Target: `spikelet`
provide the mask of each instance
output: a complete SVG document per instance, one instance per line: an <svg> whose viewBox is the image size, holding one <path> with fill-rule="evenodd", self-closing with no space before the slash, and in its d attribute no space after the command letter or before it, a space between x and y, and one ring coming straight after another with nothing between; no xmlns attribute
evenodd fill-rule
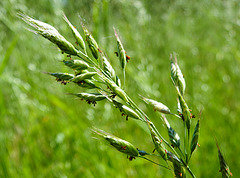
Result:
<svg viewBox="0 0 240 178"><path fill-rule="evenodd" d="M146 120L146 121L148 125L148 127L150 131L153 142L156 150L161 156L164 160L167 160L167 157L166 150L162 142L162 141L157 135L153 128L154 127L151 121Z"/></svg>
<svg viewBox="0 0 240 178"><path fill-rule="evenodd" d="M127 118L130 117L136 119L140 119L139 115L132 109L129 107L125 105L124 105L121 103L114 100L113 101L114 105L118 108L119 108L119 109L123 114L127 116Z"/></svg>
<svg viewBox="0 0 240 178"><path fill-rule="evenodd" d="M71 43L66 40L55 28L48 24L32 18L24 14L20 13L18 13L18 16L27 23L34 28L35 28L36 31L32 31L34 32L41 35L42 36L58 46L62 52L72 55L77 55L78 53L78 52Z"/></svg>
<svg viewBox="0 0 240 178"><path fill-rule="evenodd" d="M76 83L76 84L81 87L89 89L93 89L100 88L96 86L91 80L86 79L84 80Z"/></svg>
<svg viewBox="0 0 240 178"><path fill-rule="evenodd" d="M192 137L190 149L191 149L191 154L192 154L196 147L198 143L200 131L200 119L199 117L197 124L196 124L194 132Z"/></svg>
<svg viewBox="0 0 240 178"><path fill-rule="evenodd" d="M178 67L176 55L175 56L175 61L173 61L172 56L171 54L170 58L171 62L171 77L174 82L174 84L179 90L182 96L184 95L185 89L186 87L185 80L179 66Z"/></svg>
<svg viewBox="0 0 240 178"><path fill-rule="evenodd" d="M76 40L77 44L85 51L86 49L84 41L82 37L78 31L77 32L76 26L75 28L64 14L64 19L67 23L71 30L73 35Z"/></svg>
<svg viewBox="0 0 240 178"><path fill-rule="evenodd" d="M99 93L70 93L70 94L78 97L87 101L100 101L105 99L107 98L103 95Z"/></svg>
<svg viewBox="0 0 240 178"><path fill-rule="evenodd" d="M121 42L119 37L115 29L114 30L117 41L117 44L118 54L122 70L123 70L124 80L124 84L125 82L125 71L127 62L126 57L126 53Z"/></svg>
<svg viewBox="0 0 240 178"><path fill-rule="evenodd" d="M174 169L174 173L177 178L186 178L186 173L185 169L182 165L181 161L179 159L176 155L169 151L167 151L167 156L168 160L172 162L173 164Z"/></svg>
<svg viewBox="0 0 240 178"><path fill-rule="evenodd" d="M126 93L115 83L111 80L107 78L104 78L105 81L107 85L110 89L111 90L113 90L111 91L123 100L123 101L128 102L128 99Z"/></svg>
<svg viewBox="0 0 240 178"><path fill-rule="evenodd" d="M222 174L222 178L230 178L228 177L232 176L232 172L231 174L230 169L225 160L222 154L219 146L216 140L216 143L218 151L218 155L220 164L220 168L219 172L223 173Z"/></svg>
<svg viewBox="0 0 240 178"><path fill-rule="evenodd" d="M122 139L105 132L101 130L95 128L91 130L93 130L93 132L94 132L100 137L104 139L112 146L119 151L123 153L128 155L129 156L134 157L132 158L139 156L139 153L137 149L130 143Z"/></svg>
<svg viewBox="0 0 240 178"><path fill-rule="evenodd" d="M103 55L102 54L103 68L103 69L105 73L107 76L108 77L110 77L116 84L116 76L115 71L112 66L109 62L107 58Z"/></svg>
<svg viewBox="0 0 240 178"><path fill-rule="evenodd" d="M173 114L169 111L171 110L165 105L161 103L154 100L143 97L142 96L143 101L144 101L148 104L152 106L155 111L158 111L165 114Z"/></svg>
<svg viewBox="0 0 240 178"><path fill-rule="evenodd" d="M71 81L75 83L78 83L87 79L91 79L91 78L98 73L95 72L85 72L87 73L83 73L78 75L74 77Z"/></svg>
<svg viewBox="0 0 240 178"><path fill-rule="evenodd" d="M64 60L64 62L63 60L64 64L72 69L79 71L81 71L89 68L89 65L85 62L81 60L66 60L68 61Z"/></svg>
<svg viewBox="0 0 240 178"><path fill-rule="evenodd" d="M69 81L74 78L74 75L73 74L63 73L46 73L53 76L57 78L56 79L67 81Z"/></svg>
<svg viewBox="0 0 240 178"><path fill-rule="evenodd" d="M175 147L179 148L180 146L180 138L179 136L170 125L165 116L163 114L162 116L164 123L168 130L169 139L172 145Z"/></svg>
<svg viewBox="0 0 240 178"><path fill-rule="evenodd" d="M90 50L95 59L98 59L99 58L99 54L98 52L99 48L97 43L90 33L89 32L86 27L82 25L82 29L83 28L86 39L87 42Z"/></svg>

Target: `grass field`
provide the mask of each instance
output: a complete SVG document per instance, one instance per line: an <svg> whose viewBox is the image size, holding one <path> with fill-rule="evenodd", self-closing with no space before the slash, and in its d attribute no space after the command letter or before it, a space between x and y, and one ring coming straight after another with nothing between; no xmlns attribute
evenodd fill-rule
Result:
<svg viewBox="0 0 240 178"><path fill-rule="evenodd" d="M126 91L131 97L151 118L163 135L167 136L158 114L154 112L140 100L139 94L155 99L164 103L173 111L177 110L176 101L177 94L170 79L170 67L169 54L173 52L177 53L179 63L186 81L186 99L194 114L198 117L199 111L203 109L202 114L200 140L200 146L191 159L190 166L197 177L220 177L217 150L214 137L216 137L234 176L240 175L240 147L239 143L240 127L239 117L240 113L240 10L240 4L237 0L221 1L214 0L210 1L205 0L191 1L123 0L119 1L109 0L84 0L80 1L60 0L51 1L47 0L2 0L0 4L0 148L0 177L125 177L173 177L172 173L148 162L138 159L130 161L122 154L93 138L90 129L95 126L129 141L141 149L151 153L154 147L146 127L130 119L126 121L119 111L106 102L99 102L95 107L65 94L71 92L79 92L83 90L73 85L62 86L44 72L66 72L67 68L58 61L65 58L57 48L48 41L26 30L28 26L22 21L16 17L16 12L20 10L31 16L48 23L57 28L61 34L74 43L71 32L61 15L63 10L73 24L80 30L80 21L78 15L83 19L102 49L106 52L117 72L121 76L121 71L118 59L114 53L117 49L112 26L118 30L127 53L131 58L126 70ZM175 117L167 117L174 128L181 135L182 125ZM161 159L153 159L162 163Z"/></svg>

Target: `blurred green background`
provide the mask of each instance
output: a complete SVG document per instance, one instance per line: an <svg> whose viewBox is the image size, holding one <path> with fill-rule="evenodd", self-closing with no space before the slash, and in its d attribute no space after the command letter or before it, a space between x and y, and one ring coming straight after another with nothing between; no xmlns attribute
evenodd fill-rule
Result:
<svg viewBox="0 0 240 178"><path fill-rule="evenodd" d="M28 26L15 15L17 11L22 11L29 15L52 25L58 29L69 41L74 42L71 32L62 18L63 10L71 22L80 30L79 14L91 31L101 47L107 54L115 68L120 73L118 60L114 53L117 49L113 29L113 25L118 30L127 53L132 58L127 66L126 91L150 117L163 135L167 135L158 114L154 112L140 101L138 94L153 98L166 104L172 111L176 111L176 93L170 79L170 69L169 54L175 51L178 55L178 62L184 74L187 85L186 94L186 99L194 114L198 117L199 111L203 109L201 124L200 147L194 152L190 166L197 177L221 177L219 171L219 164L214 137L216 137L234 176L240 175L240 147L239 143L240 129L239 115L240 111L240 51L239 47L240 31L240 3L236 0L221 1L217 0L199 0L195 1L185 0L171 0L167 1L149 0L83 0L79 1L67 0L2 0L0 4L0 152L0 177L139 177L173 177L172 173L143 160L138 159L131 161L127 160L126 156L92 138L90 127L95 126L131 142L138 148L149 152L153 151L153 144L145 126L139 124L131 119L127 123L118 110L106 102L98 103L95 107L65 94L69 92L79 92L84 90L73 85L63 86L41 72L63 72L67 69L58 61L67 58L59 52L57 48L48 41L26 30ZM174 129L181 135L182 123L172 116L168 118ZM155 161L163 162L153 157Z"/></svg>

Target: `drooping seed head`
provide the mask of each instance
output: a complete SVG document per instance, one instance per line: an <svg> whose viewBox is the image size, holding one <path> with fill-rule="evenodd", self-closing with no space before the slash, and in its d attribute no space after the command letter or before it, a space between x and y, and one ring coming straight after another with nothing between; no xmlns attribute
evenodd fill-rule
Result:
<svg viewBox="0 0 240 178"><path fill-rule="evenodd" d="M58 46L62 52L72 55L77 55L78 53L78 52L73 45L64 38L54 27L48 24L32 18L24 14L20 13L18 13L18 16L27 23L34 28L35 28L35 32L33 29L32 31L42 36Z"/></svg>
<svg viewBox="0 0 240 178"><path fill-rule="evenodd" d="M95 59L98 59L99 58L99 54L98 52L99 48L97 43L90 33L89 32L86 27L82 25L82 29L83 28L86 39L87 42L90 50Z"/></svg>
<svg viewBox="0 0 240 178"><path fill-rule="evenodd" d="M65 65L75 70L80 71L84 70L89 68L89 65L85 62L81 60L69 60L67 61L65 60L63 61Z"/></svg>
<svg viewBox="0 0 240 178"><path fill-rule="evenodd" d="M95 128L94 130L93 128L93 132L95 132L99 136L104 139L112 146L119 151L123 153L133 157L137 157L139 154L138 150L129 142L117 137L103 131Z"/></svg>
<svg viewBox="0 0 240 178"><path fill-rule="evenodd" d="M152 106L155 111L158 111L165 114L171 114L170 109L165 105L157 101L143 97L141 98L148 104Z"/></svg>
<svg viewBox="0 0 240 178"><path fill-rule="evenodd" d="M65 15L64 14L64 19L67 23L71 30L73 35L76 40L77 44L85 51L86 49L84 41L82 37L75 27L74 27Z"/></svg>

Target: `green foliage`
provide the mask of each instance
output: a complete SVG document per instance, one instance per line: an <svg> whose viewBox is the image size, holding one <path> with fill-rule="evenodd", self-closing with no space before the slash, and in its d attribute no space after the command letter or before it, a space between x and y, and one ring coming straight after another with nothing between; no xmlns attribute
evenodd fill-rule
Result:
<svg viewBox="0 0 240 178"><path fill-rule="evenodd" d="M136 160L129 162L124 155L118 155L114 150L102 145L91 138L91 131L87 129L93 125L126 139L138 147L147 145L141 149L152 152L151 139L146 139L149 133L144 127L137 127L134 120L125 121L118 110L109 105L100 103L94 108L85 103L63 94L81 92L78 87L74 85L61 86L48 76L41 73L48 71L69 71L57 61L67 58L60 54L56 47L47 41L33 34L26 32L22 23L15 16L16 11L20 10L32 16L49 23L65 34L64 38L75 41L66 23L62 22L62 9L74 25L81 28L77 13L89 23L94 36L101 48L106 49L112 66L120 65L118 59L112 51L117 51L113 33L112 26L116 27L123 39L124 48L131 57L126 70L126 84L128 93L135 98L137 103L142 103L139 93L150 98L155 98L168 106L172 112L177 109L175 102L177 96L171 84L169 66L169 54L173 51L178 52L178 61L185 78L187 85L185 93L188 104L195 113L203 108L201 127L200 147L193 154L190 165L197 177L217 177L216 173L219 169L218 155L212 134L218 138L233 175L239 175L239 149L238 138L240 125L238 119L240 112L240 96L238 92L240 88L240 73L239 68L240 56L238 39L240 39L239 16L239 4L235 1L166 1L125 1L96 0L88 1L39 1L14 0L0 2L0 72L0 80L1 84L0 99L0 177L105 177L157 177L171 177L171 173L143 160ZM168 121L177 133L182 130L179 119L171 115ZM158 129L164 129L157 113L149 112L148 114L154 121ZM196 125L197 119L191 122ZM120 76L122 71L116 71ZM146 109L144 104L140 106ZM167 137L167 131L164 136Z"/></svg>

